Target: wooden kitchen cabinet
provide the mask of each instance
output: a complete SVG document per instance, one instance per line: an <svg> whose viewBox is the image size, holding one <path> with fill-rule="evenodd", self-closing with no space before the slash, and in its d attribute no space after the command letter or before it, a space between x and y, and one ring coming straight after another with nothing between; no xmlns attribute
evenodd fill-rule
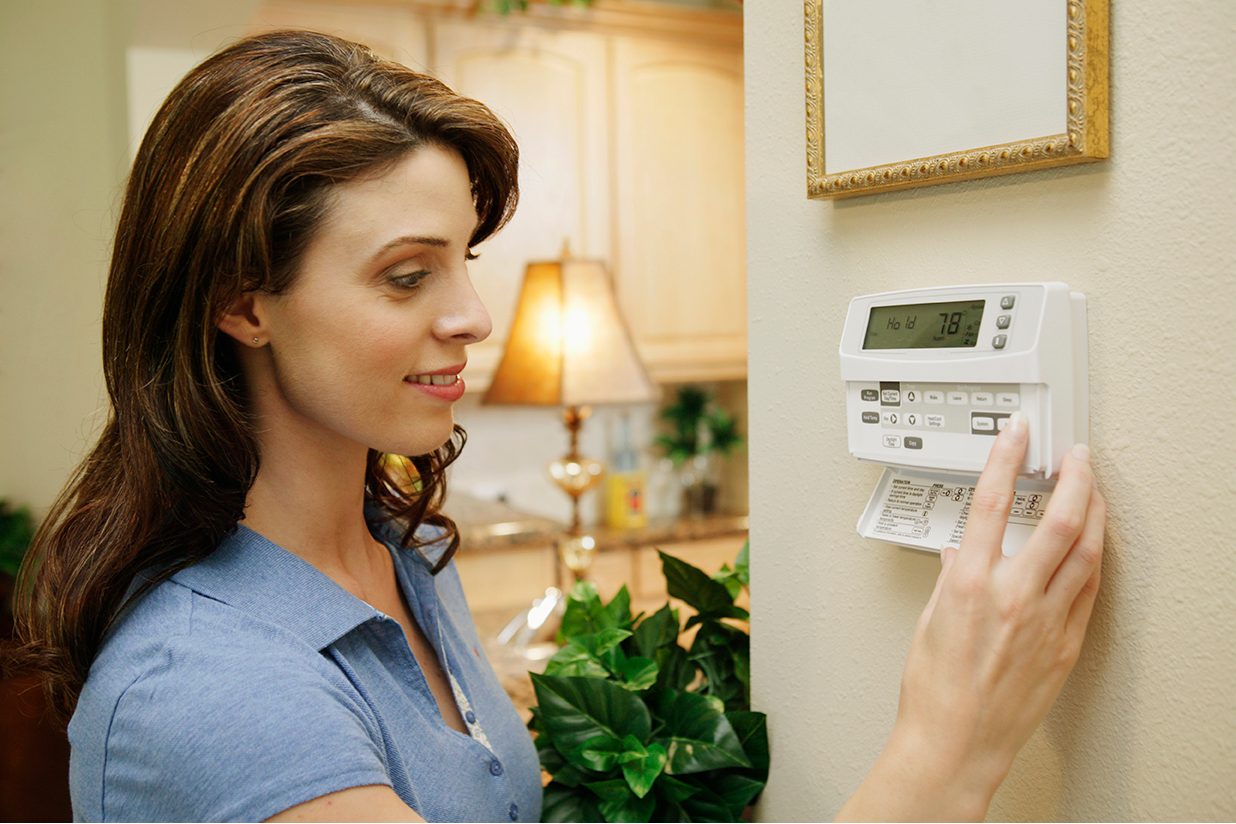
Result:
<svg viewBox="0 0 1236 824"><path fill-rule="evenodd" d="M643 359L655 377L662 381L716 380L746 377L746 340L742 50L655 39L615 37L612 46L615 205L615 264L619 300Z"/></svg>

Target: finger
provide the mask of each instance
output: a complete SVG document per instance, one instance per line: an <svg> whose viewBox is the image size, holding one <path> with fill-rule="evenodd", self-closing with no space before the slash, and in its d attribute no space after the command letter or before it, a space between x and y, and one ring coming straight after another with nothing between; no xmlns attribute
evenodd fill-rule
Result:
<svg viewBox="0 0 1236 824"><path fill-rule="evenodd" d="M1065 626L1066 637L1073 643L1075 649L1079 650L1087 629L1100 587L1101 577L1101 560L1099 565L1094 568L1090 578L1086 581L1069 611Z"/></svg>
<svg viewBox="0 0 1236 824"><path fill-rule="evenodd" d="M1085 445L1077 444L1067 453L1062 462L1058 483L1052 493L1042 519L1023 549L1014 560L1026 584L1040 593L1044 591L1087 524L1087 516L1094 482L1089 463L1089 450ZM1088 569L1082 580L1088 577Z"/></svg>
<svg viewBox="0 0 1236 824"><path fill-rule="evenodd" d="M983 471L978 480L970 504L959 563L979 563L991 565L1000 560L1003 535L1006 527L1013 498L1015 481L1024 459L1027 441L1027 428L1024 416L1019 411L1012 414L1006 427L995 440Z"/></svg>
<svg viewBox="0 0 1236 824"><path fill-rule="evenodd" d="M947 546L941 550L941 562L942 568L936 582L935 587L924 610L924 617L929 619L939 598L945 580L956 557L957 547Z"/></svg>
<svg viewBox="0 0 1236 824"><path fill-rule="evenodd" d="M1092 486L1086 517L1086 521L1081 533L1047 585L1047 597L1062 613L1070 609L1094 575L1095 570L1101 566L1106 518L1106 503L1096 486Z"/></svg>

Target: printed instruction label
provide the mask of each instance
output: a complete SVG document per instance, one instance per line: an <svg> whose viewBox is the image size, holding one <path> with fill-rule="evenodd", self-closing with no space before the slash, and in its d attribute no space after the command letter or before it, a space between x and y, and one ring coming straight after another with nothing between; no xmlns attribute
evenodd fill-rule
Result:
<svg viewBox="0 0 1236 824"><path fill-rule="evenodd" d="M920 471L886 469L875 489L858 524L858 532L865 537L915 548L939 552L944 546L959 546L963 536L975 487L968 478ZM1041 519L1054 485L1048 482L1019 479L1005 535L1003 550L1005 555L1011 555L1021 548Z"/></svg>

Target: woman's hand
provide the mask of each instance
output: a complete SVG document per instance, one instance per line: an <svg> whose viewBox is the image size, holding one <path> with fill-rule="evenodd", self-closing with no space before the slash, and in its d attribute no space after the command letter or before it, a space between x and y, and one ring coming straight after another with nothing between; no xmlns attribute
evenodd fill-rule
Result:
<svg viewBox="0 0 1236 824"><path fill-rule="evenodd" d="M1002 539L1027 441L1026 423L1018 414L996 440L974 494L961 547L944 549L937 585L919 621L904 671L897 723L885 751L857 793L840 812L839 818L914 819L981 819L1015 757L1051 707L1078 658L1099 585L1106 505L1095 484L1086 447L1076 445L1066 457L1044 517L1025 546L1013 558L1001 555Z"/></svg>

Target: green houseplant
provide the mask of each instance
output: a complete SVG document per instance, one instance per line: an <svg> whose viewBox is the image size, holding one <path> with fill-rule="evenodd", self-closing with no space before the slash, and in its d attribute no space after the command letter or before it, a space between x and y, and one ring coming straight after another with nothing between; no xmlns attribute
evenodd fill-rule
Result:
<svg viewBox="0 0 1236 824"><path fill-rule="evenodd" d="M28 508L22 507L13 507L6 501L0 499L0 626L4 630L3 635L7 637L12 606L11 602L14 586L14 580L17 576L22 560L32 540L34 532L34 520Z"/></svg>
<svg viewBox="0 0 1236 824"><path fill-rule="evenodd" d="M716 458L730 454L742 441L735 418L716 404L710 392L690 385L678 389L675 401L661 409L660 416L670 430L657 436L655 442L678 469L683 490L683 510L689 513L712 513L715 509L718 495Z"/></svg>
<svg viewBox="0 0 1236 824"><path fill-rule="evenodd" d="M659 553L670 594L698 611L681 627L678 612L667 604L652 615L632 615L625 586L609 603L603 603L593 585L581 581L570 594L559 635L562 647L549 661L545 673L531 675L538 702L530 721L543 767L553 778L544 790L544 821L735 821L762 790L768 777L769 755L765 714L749 710L749 634L735 623L747 621L748 613L733 602L748 580L746 546L734 566L712 576L666 553ZM689 648L679 644L680 634L697 627Z"/></svg>

